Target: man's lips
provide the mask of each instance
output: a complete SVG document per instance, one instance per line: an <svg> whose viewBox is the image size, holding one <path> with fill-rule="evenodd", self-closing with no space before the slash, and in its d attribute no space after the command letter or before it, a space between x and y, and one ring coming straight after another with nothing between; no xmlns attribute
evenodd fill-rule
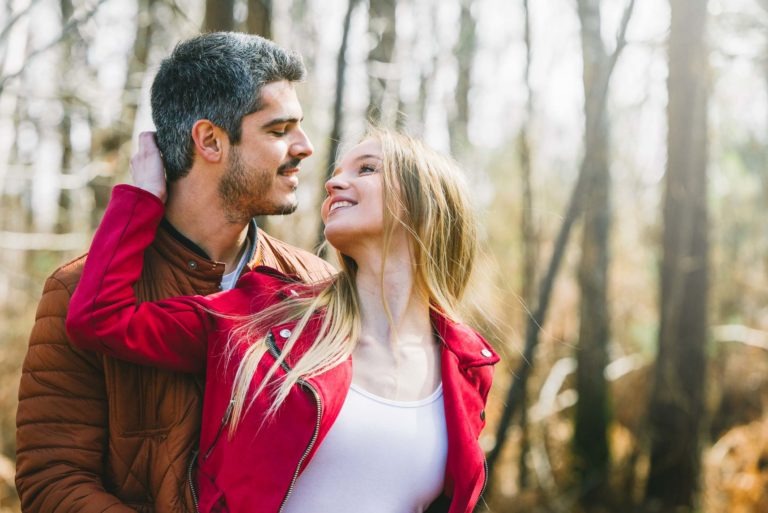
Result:
<svg viewBox="0 0 768 513"><path fill-rule="evenodd" d="M299 159L295 159L282 165L278 169L278 175L289 176L299 173L300 169L300 165L301 161Z"/></svg>

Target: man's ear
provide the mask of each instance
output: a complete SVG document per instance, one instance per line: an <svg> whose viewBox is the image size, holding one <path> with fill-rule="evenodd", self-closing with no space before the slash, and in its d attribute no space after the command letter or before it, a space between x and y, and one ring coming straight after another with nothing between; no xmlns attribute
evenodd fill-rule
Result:
<svg viewBox="0 0 768 513"><path fill-rule="evenodd" d="M200 119L194 123L191 134L195 148L195 153L205 160L210 163L218 163L222 161L226 151L225 146L228 142L228 138L226 132L207 119Z"/></svg>

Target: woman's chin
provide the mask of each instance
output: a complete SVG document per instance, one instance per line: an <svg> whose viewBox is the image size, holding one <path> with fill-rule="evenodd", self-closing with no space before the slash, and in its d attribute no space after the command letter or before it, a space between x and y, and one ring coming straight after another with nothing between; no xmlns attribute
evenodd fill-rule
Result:
<svg viewBox="0 0 768 513"><path fill-rule="evenodd" d="M345 255L345 250L349 249L349 241L350 237L338 230L330 229L326 226L324 233L325 238L330 245L335 249Z"/></svg>

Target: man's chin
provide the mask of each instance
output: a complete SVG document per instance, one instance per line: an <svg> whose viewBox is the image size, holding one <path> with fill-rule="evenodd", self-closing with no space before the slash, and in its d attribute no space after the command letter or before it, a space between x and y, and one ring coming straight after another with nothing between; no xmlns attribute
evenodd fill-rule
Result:
<svg viewBox="0 0 768 513"><path fill-rule="evenodd" d="M264 215L287 215L291 214L297 210L298 203L294 201L277 204L273 204L270 208L257 212L255 215L261 216Z"/></svg>
<svg viewBox="0 0 768 513"><path fill-rule="evenodd" d="M297 203L293 203L291 204L285 205L279 208L273 215L288 215L294 213L297 209L298 205Z"/></svg>

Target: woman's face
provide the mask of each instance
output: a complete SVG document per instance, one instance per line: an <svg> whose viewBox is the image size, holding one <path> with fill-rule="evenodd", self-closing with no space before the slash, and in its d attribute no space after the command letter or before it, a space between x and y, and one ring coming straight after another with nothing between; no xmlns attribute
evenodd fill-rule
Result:
<svg viewBox="0 0 768 513"><path fill-rule="evenodd" d="M345 254L354 253L354 248L363 244L380 241L383 237L384 218L382 166L382 152L379 142L373 139L366 139L345 154L333 175L326 183L325 187L328 194L321 207L321 216L325 226L325 236L334 247Z"/></svg>

